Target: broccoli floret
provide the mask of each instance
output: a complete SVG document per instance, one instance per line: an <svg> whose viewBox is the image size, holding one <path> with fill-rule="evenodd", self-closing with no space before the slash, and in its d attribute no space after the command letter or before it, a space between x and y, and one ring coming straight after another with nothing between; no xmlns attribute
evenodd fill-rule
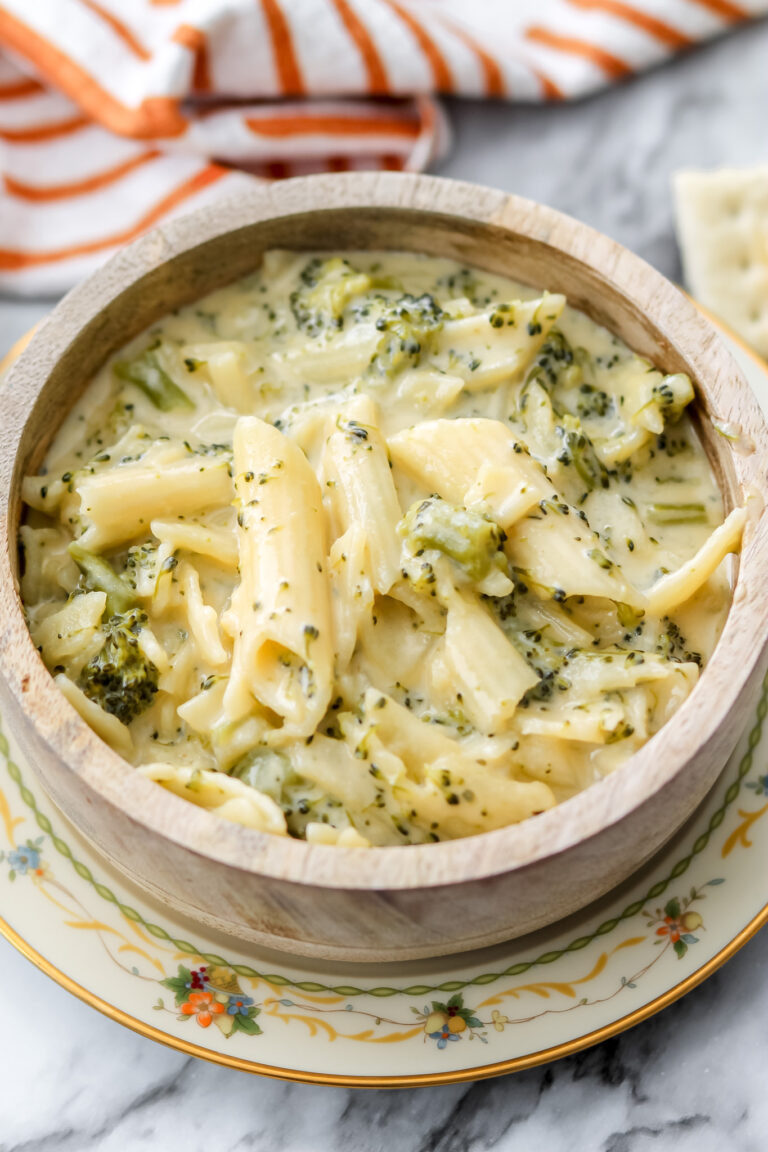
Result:
<svg viewBox="0 0 768 1152"><path fill-rule="evenodd" d="M342 805L336 800L324 795L318 786L295 772L286 756L278 751L258 745L248 753L230 769L229 774L273 799L281 808L285 817L289 835L299 838L305 838L307 824L312 821L326 822L330 811L334 809L332 822L337 823L341 816L341 827L350 822L341 812Z"/></svg>
<svg viewBox="0 0 768 1152"><path fill-rule="evenodd" d="M438 286L444 289L453 296L464 296L476 307L482 307L490 303L492 295L496 295L495 289L490 295L480 296L480 283L474 270L467 268L462 268L457 272L444 275L437 282Z"/></svg>
<svg viewBox="0 0 768 1152"><path fill-rule="evenodd" d="M343 326L343 312L352 298L369 290L372 283L370 277L354 269L346 259L336 258L324 260L315 257L305 267L300 275L301 286L290 295L290 305L298 327L312 337L316 337L329 330L340 330Z"/></svg>
<svg viewBox="0 0 768 1152"><path fill-rule="evenodd" d="M158 688L158 669L143 653L138 643L138 636L148 617L136 608L114 615L103 625L106 636L102 649L82 670L78 683L83 692L104 710L128 725L151 705Z"/></svg>
<svg viewBox="0 0 768 1152"><path fill-rule="evenodd" d="M147 348L131 361L120 361L114 364L113 371L119 379L133 384L143 392L156 408L166 411L179 407L191 408L194 406L185 392L177 386L158 361L155 351L159 342Z"/></svg>
<svg viewBox="0 0 768 1152"><path fill-rule="evenodd" d="M581 384L583 375L572 347L564 335L557 328L551 329L533 361L526 376L524 387L536 381L551 395L556 387L572 388Z"/></svg>
<svg viewBox="0 0 768 1152"><path fill-rule="evenodd" d="M701 654L688 649L687 642L678 625L673 621L665 618L666 628L660 635L655 646L655 651L667 659L676 662L693 662L700 666L703 662Z"/></svg>
<svg viewBox="0 0 768 1152"><path fill-rule="evenodd" d="M541 671L537 669L540 677L539 682L525 692L519 703L519 707L527 708L534 702L550 701L558 692L566 692L572 683L561 674L559 669L552 669Z"/></svg>
<svg viewBox="0 0 768 1152"><path fill-rule="evenodd" d="M653 401L661 411L665 423L673 423L677 421L686 407L694 398L694 390L689 376L684 373L675 373L664 376L661 382L653 385L652 392Z"/></svg>
<svg viewBox="0 0 768 1152"><path fill-rule="evenodd" d="M417 298L410 294L405 295L395 302L386 306L376 321L376 329L383 333L370 365L370 370L375 374L391 377L403 369L417 365L423 352L428 349L433 337L443 327L443 311L432 296L426 293Z"/></svg>
<svg viewBox="0 0 768 1152"><path fill-rule="evenodd" d="M506 538L505 534L498 524L485 514L449 503L436 495L413 504L398 527L398 532L407 542L409 549L417 556L427 549L437 549L458 564L473 581L481 580L489 573Z"/></svg>
<svg viewBox="0 0 768 1152"><path fill-rule="evenodd" d="M596 418L603 418L614 410L614 399L605 391L585 382L579 385L579 398L576 404L577 415L583 419Z"/></svg>
<svg viewBox="0 0 768 1152"><path fill-rule="evenodd" d="M556 426L556 431L562 442L562 450L557 457L558 462L567 465L572 464L589 491L597 487L607 488L610 484L607 471L596 455L591 440L584 432L578 419L567 414L562 417L562 422Z"/></svg>
<svg viewBox="0 0 768 1152"><path fill-rule="evenodd" d="M89 590L106 592L106 611L109 617L126 612L136 604L136 595L132 588L117 574L106 560L86 550L74 540L68 547L69 553L78 565L85 579L85 583Z"/></svg>

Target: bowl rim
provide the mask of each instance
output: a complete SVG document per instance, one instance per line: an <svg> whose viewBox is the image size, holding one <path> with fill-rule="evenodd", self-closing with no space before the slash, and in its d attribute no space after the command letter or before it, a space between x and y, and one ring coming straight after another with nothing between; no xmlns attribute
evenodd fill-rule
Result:
<svg viewBox="0 0 768 1152"><path fill-rule="evenodd" d="M0 450L0 645L6 682L24 717L62 763L103 800L149 831L196 855L247 873L314 887L376 891L430 888L472 881L527 867L599 835L668 786L717 733L720 723L735 704L761 657L760 638L768 635L768 609L763 572L768 571L767 482L760 460L768 460L768 427L740 370L712 327L690 300L643 260L590 227L548 207L498 190L439 177L396 173L347 173L296 178L254 188L164 224L128 246L64 297L38 329L13 366L3 389L8 421ZM593 271L599 264L612 289L640 311L667 343L714 390L726 419L737 413L754 441L754 453L732 457L741 493L758 493L746 531L732 603L721 638L693 692L660 732L612 774L532 820L457 840L362 850L307 843L246 828L223 819L163 789L137 773L90 729L59 691L31 641L13 573L10 498L24 426L59 359L107 305L167 261L231 233L272 220L340 209L390 211L445 217L518 234L567 256Z"/></svg>

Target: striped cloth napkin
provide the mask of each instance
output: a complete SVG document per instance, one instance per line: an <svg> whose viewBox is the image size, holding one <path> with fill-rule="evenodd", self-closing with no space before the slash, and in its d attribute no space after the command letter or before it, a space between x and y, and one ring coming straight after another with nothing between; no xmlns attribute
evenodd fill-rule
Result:
<svg viewBox="0 0 768 1152"><path fill-rule="evenodd" d="M148 227L237 190L253 179L357 168L423 169L448 148L449 131L435 94L530 101L571 99L626 77L768 8L765 0L312 0L0 0L0 289L18 294L63 291Z"/></svg>

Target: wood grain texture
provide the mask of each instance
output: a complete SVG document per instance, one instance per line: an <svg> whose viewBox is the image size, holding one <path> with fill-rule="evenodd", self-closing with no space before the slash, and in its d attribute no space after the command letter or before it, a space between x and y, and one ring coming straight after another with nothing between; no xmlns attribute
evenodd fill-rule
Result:
<svg viewBox="0 0 768 1152"><path fill-rule="evenodd" d="M402 959L456 952L520 935L579 909L628 876L665 842L703 799L740 735L752 708L754 687L766 664L768 628L768 430L737 366L713 329L684 296L644 262L586 226L542 206L493 190L431 177L378 173L310 177L259 189L166 225L129 247L63 300L20 355L4 391L4 424L0 460L0 698L3 714L57 805L114 864L170 906L231 934L296 953L355 961ZM573 303L666 371L687 371L696 384L701 431L729 507L753 496L732 606L721 639L696 689L665 728L613 775L565 803L522 824L452 843L365 850L321 846L267 835L229 823L176 797L140 776L91 732L57 690L28 636L18 595L17 546L21 476L40 465L57 424L107 357L158 317L252 270L272 248L397 248L453 258L567 295ZM711 427L712 418L738 423L753 450L739 453Z"/></svg>

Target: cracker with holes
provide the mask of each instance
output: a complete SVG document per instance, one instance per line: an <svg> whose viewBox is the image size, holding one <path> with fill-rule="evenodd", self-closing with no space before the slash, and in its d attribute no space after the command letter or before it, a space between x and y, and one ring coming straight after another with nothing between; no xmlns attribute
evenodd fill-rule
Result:
<svg viewBox="0 0 768 1152"><path fill-rule="evenodd" d="M686 283L694 296L724 320L762 355L768 357L768 165L746 169L726 169L710 172L685 171L675 174L674 185L677 225Z"/></svg>

